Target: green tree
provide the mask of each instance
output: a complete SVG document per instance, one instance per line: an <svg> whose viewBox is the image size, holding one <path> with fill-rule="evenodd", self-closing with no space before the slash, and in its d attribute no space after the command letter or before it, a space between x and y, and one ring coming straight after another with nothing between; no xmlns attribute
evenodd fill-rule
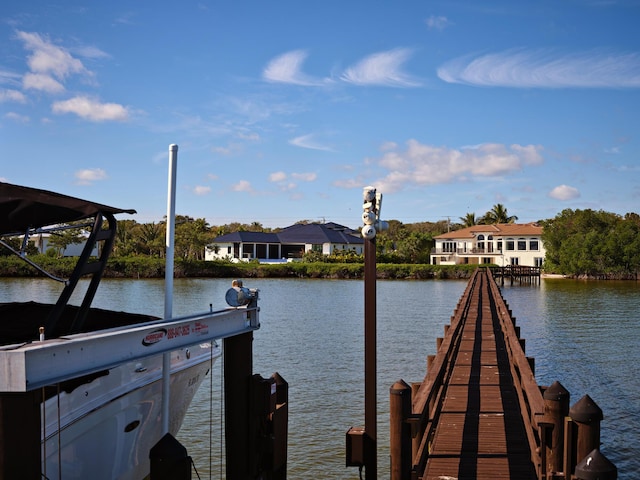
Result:
<svg viewBox="0 0 640 480"><path fill-rule="evenodd" d="M509 223L513 223L518 220L518 217L514 215L510 216L508 215L506 207L501 204L497 204L492 207L492 209L486 212L482 219L479 223L490 224Z"/></svg>
<svg viewBox="0 0 640 480"><path fill-rule="evenodd" d="M417 232L413 232L398 241L397 245L396 252L406 263L429 263L431 249L434 243L431 234Z"/></svg>
<svg viewBox="0 0 640 480"><path fill-rule="evenodd" d="M140 224L134 233L135 251L136 253L156 257L163 258L165 255L166 241L165 243L166 229L166 224L162 223L151 223Z"/></svg>
<svg viewBox="0 0 640 480"><path fill-rule="evenodd" d="M469 227L477 225L480 223L480 219L476 218L476 214L472 212L470 213L465 213L467 214L463 217L459 217L462 223L463 227Z"/></svg>
<svg viewBox="0 0 640 480"><path fill-rule="evenodd" d="M198 260L203 260L206 245L210 243L214 239L213 234L209 228L209 225L204 218L196 219L186 216L176 216L175 241L175 256L178 258Z"/></svg>
<svg viewBox="0 0 640 480"><path fill-rule="evenodd" d="M624 217L613 213L601 211L565 209L553 219L542 221L543 233L542 238L546 250L545 269L568 275L587 275L591 276L610 275L636 275L640 269L640 217L636 214L628 214Z"/></svg>
<svg viewBox="0 0 640 480"><path fill-rule="evenodd" d="M135 241L136 231L139 227L136 221L130 219L128 220L119 220L117 223L116 237L112 251L113 256L126 256L136 253L136 246Z"/></svg>
<svg viewBox="0 0 640 480"><path fill-rule="evenodd" d="M22 243L23 241L21 237L11 237L9 238L2 238L2 241L8 245L12 249L17 252L20 252L22 248ZM25 247L24 252L28 255L33 255L38 253L38 249L32 241L29 241ZM12 256L13 254L11 251L3 246L0 246L0 256Z"/></svg>
<svg viewBox="0 0 640 480"><path fill-rule="evenodd" d="M48 242L48 246L55 251L58 257L61 257L68 246L72 244L81 244L85 239L82 235L82 230L78 228L69 228L71 229L61 230L50 234Z"/></svg>

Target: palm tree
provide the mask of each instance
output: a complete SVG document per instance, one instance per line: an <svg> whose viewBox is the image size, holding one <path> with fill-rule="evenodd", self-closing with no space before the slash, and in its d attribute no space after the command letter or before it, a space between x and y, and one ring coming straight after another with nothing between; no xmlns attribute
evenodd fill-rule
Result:
<svg viewBox="0 0 640 480"><path fill-rule="evenodd" d="M485 214L483 218L483 222L487 224L508 223L513 223L518 220L518 216L509 216L505 207L501 204L497 204L492 207L492 209Z"/></svg>
<svg viewBox="0 0 640 480"><path fill-rule="evenodd" d="M476 218L476 214L474 213L468 213L463 217L459 217L459 218L463 224L464 227L469 227L480 224L480 219Z"/></svg>

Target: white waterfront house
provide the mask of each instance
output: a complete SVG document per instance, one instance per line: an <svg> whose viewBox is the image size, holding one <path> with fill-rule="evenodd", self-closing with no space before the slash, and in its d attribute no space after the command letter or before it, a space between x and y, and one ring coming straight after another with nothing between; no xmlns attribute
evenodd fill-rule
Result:
<svg viewBox="0 0 640 480"><path fill-rule="evenodd" d="M38 249L38 253L46 253L52 247L49 240L53 234L51 233L37 233L29 237L29 242L33 244ZM62 250L61 255L64 257L77 257L81 255L85 246L88 237L88 233L83 231L79 236L82 240L80 243L72 243ZM90 256L98 256L99 254L98 246L96 244Z"/></svg>
<svg viewBox="0 0 640 480"><path fill-rule="evenodd" d="M545 257L545 250L542 241L542 227L535 223L525 224L507 224L477 225L450 232L434 237L435 246L431 253L431 263L438 265L477 264L494 264L500 266L515 265L537 267L541 267Z"/></svg>
<svg viewBox="0 0 640 480"><path fill-rule="evenodd" d="M272 233L241 231L227 234L217 237L205 250L205 260L220 260L245 261L256 259L262 262L282 262L300 258L305 252L316 251L328 255L337 250L351 250L358 254L363 254L364 241L359 232L332 222L327 223L297 224L285 228L276 233Z"/></svg>

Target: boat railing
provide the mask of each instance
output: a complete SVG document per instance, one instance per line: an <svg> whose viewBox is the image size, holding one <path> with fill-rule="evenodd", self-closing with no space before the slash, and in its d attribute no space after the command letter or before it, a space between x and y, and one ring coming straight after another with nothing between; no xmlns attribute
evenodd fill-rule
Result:
<svg viewBox="0 0 640 480"><path fill-rule="evenodd" d="M140 324L129 327L77 334L19 345L0 347L0 364L4 365L7 375L0 376L0 392L25 392L66 380L110 368L123 363L176 350L182 348L216 339L223 339L260 329L259 308L255 302L248 306L237 307Z"/></svg>

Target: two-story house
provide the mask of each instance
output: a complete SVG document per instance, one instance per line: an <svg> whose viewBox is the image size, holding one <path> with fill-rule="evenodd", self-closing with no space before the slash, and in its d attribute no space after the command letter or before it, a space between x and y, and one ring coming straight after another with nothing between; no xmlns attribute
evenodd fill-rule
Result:
<svg viewBox="0 0 640 480"><path fill-rule="evenodd" d="M545 251L542 241L542 227L535 223L525 224L507 224L477 225L446 233L435 237L435 246L431 253L431 263L442 265L469 264L495 264L499 266L514 265L541 267L545 257Z"/></svg>

